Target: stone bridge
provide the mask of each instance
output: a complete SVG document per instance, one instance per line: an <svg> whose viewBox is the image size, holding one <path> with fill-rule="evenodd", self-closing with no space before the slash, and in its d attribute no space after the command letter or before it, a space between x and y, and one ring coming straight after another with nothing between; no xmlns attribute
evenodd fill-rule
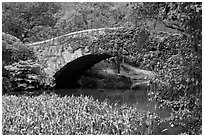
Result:
<svg viewBox="0 0 204 137"><path fill-rule="evenodd" d="M109 53L113 55L118 52L118 51L114 49L118 49L117 44L113 44L112 47L107 47L105 43L101 45L103 46L93 45L94 41L99 41L101 37L105 36L110 33L119 31L123 29L125 29L121 27L117 28L107 28L93 29L75 32L60 36L48 40L27 44L27 46L32 47L38 59L38 62L43 65L44 69L44 70L49 76L53 76L57 72L64 66L68 63L82 56L90 54ZM141 38L140 36L137 38L142 40L138 40L139 44L140 44L145 42L149 35L144 35L144 33L141 33Z"/></svg>

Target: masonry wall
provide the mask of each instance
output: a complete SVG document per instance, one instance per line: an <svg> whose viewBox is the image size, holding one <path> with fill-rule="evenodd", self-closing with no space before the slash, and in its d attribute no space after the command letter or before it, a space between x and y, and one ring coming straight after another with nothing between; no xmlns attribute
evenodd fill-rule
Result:
<svg viewBox="0 0 204 137"><path fill-rule="evenodd" d="M114 31L118 29L123 29L121 28L103 28L99 29L93 29L75 32L64 35L51 39L39 42L32 43L26 45L29 46L34 50L40 64L42 64L46 73L52 76L60 69L69 62L81 56L93 53L93 49L92 51L90 45L86 45L82 39L86 39L87 41L90 39L97 39L101 35L106 35L106 31Z"/></svg>

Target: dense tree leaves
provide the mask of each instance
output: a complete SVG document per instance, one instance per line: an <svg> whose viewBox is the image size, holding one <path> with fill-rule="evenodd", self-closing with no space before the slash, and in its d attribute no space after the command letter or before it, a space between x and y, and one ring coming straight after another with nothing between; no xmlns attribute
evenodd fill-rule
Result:
<svg viewBox="0 0 204 137"><path fill-rule="evenodd" d="M3 32L2 35L2 57L3 63L2 61L3 66L5 65L9 65L15 62L22 60L35 59L35 56L33 50L29 48L24 45L20 40L13 36L9 34L7 34Z"/></svg>
<svg viewBox="0 0 204 137"><path fill-rule="evenodd" d="M159 74L156 80L158 85L157 94L158 94L157 99L161 101L162 105L166 105L172 108L175 117L178 116L181 118L190 117L192 126L190 126L193 131L189 131L188 135L189 134L199 134L201 130L201 124L194 124L194 120L200 121L202 114L202 106L201 102L202 98L202 45L201 41L202 35L202 20L201 3L188 3L185 2L181 3L146 3L140 4L141 9L135 10L135 14L144 16L144 14L146 18L151 18L157 21L161 21L167 27L177 30L181 33L178 35L157 35L155 34L150 36L149 42L146 43L141 50L137 52L137 60L140 61L140 66L147 69L153 70Z"/></svg>
<svg viewBox="0 0 204 137"><path fill-rule="evenodd" d="M93 3L89 3L84 2L80 3L63 3L62 6L62 10L60 13L61 18L57 22L56 26L61 32L61 34L80 30L91 29L107 27L113 27L120 26L124 24L126 15L128 11L127 4L128 3L105 3L107 2L99 3L95 2Z"/></svg>
<svg viewBox="0 0 204 137"><path fill-rule="evenodd" d="M2 4L2 28L3 32L9 33L10 34L20 39L21 40L31 37L33 29L36 26L53 27L56 23L56 19L55 14L59 9L58 5L56 3L34 2L26 2L18 3L10 2L6 2Z"/></svg>

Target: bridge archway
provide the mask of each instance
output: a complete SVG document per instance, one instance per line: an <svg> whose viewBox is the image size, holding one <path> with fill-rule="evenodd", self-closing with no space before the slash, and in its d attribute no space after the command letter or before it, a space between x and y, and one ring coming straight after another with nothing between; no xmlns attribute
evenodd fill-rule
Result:
<svg viewBox="0 0 204 137"><path fill-rule="evenodd" d="M85 74L86 71L97 63L98 63L103 60L109 58L114 57L113 55L105 53L101 54L91 54L83 56L80 57L68 63L62 68L57 72L56 72L54 76L56 84L55 88L58 89L72 88L76 88L79 86L77 82L83 74Z"/></svg>

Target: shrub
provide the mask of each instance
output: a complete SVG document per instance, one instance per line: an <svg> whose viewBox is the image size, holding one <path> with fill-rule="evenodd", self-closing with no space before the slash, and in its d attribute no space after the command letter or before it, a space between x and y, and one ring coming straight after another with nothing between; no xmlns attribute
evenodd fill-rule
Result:
<svg viewBox="0 0 204 137"><path fill-rule="evenodd" d="M6 70L4 67L8 65L10 65L21 60L26 61L24 60L33 59L34 61L35 57L34 52L23 44L20 40L13 36L9 34L7 34L3 32L2 35L2 77L3 75L2 79L3 93L10 92L14 90L15 88L15 79L13 79L13 77L10 73L10 71Z"/></svg>
<svg viewBox="0 0 204 137"><path fill-rule="evenodd" d="M43 72L42 71L42 66L39 64L38 64L32 60L28 60L24 61L20 61L11 65L5 66L5 68L8 72L9 71L10 76L9 77L10 81L8 81L12 84L10 84L13 91L24 91L42 88L44 88L48 86L52 87L53 86L53 79L49 77Z"/></svg>
<svg viewBox="0 0 204 137"><path fill-rule="evenodd" d="M192 120L190 128L194 129L188 133L191 134L201 134L202 118L202 85L202 69L201 65L202 60L201 49L194 50L194 43L188 36L184 35L166 35L162 37L156 35L152 35L149 40L146 44L144 49L138 52L139 56L143 58L143 62L141 62L142 67L146 69L154 70L157 74L155 81L157 84L157 99L161 104L163 106L167 106L171 108L174 116L183 119L187 117Z"/></svg>
<svg viewBox="0 0 204 137"><path fill-rule="evenodd" d="M11 63L17 62L21 60L22 60L26 61L24 60L34 59L36 58L33 51L29 48L24 45L20 40L13 36L9 34L7 34L3 32L2 35L2 54L3 66L13 64Z"/></svg>

